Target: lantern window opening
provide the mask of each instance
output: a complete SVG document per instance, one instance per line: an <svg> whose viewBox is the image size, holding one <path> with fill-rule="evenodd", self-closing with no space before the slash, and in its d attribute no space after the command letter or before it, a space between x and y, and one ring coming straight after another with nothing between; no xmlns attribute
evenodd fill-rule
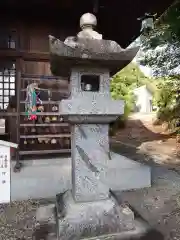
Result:
<svg viewBox="0 0 180 240"><path fill-rule="evenodd" d="M100 88L100 76L98 75L83 74L81 77L81 90L84 91L98 92Z"/></svg>

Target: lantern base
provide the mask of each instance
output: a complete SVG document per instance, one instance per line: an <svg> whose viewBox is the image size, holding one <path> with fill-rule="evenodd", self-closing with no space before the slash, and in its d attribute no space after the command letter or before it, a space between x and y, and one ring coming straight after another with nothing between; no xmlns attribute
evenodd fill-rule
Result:
<svg viewBox="0 0 180 240"><path fill-rule="evenodd" d="M145 237L151 231L146 224L142 220L138 220L134 218L134 213L130 210L128 206L119 205L113 197L111 197L106 200L91 202L76 203L72 196L71 191L68 191L63 194L57 195L56 207L52 205L40 207L37 212L36 218L38 222L38 225L34 234L34 240L42 239L43 234L46 234L47 239L52 240L71 240L69 239L78 240L82 239L91 240L102 240L124 240L143 239L149 239ZM158 238L159 240L164 238Z"/></svg>

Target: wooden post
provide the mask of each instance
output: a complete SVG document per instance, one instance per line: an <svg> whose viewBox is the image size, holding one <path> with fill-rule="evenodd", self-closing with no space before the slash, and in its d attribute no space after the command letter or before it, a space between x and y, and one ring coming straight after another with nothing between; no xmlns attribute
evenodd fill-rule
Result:
<svg viewBox="0 0 180 240"><path fill-rule="evenodd" d="M20 162L19 147L20 149L20 105L21 87L21 76L23 68L23 61L22 57L18 57L20 58L16 58L16 102L16 114L17 112L16 121L16 143L18 144L18 148L16 151L16 163L14 169L15 172L20 171L22 165ZM22 23L20 22L18 22L17 31L17 38L16 53L20 54L19 53L23 50L24 37L23 32L24 34L24 29Z"/></svg>
<svg viewBox="0 0 180 240"><path fill-rule="evenodd" d="M18 147L20 144L20 103L21 85L21 76L23 64L23 62L22 58L18 58L16 61L16 97L17 105L16 103L17 108L16 109L17 113L16 122L16 142L18 145ZM20 171L22 164L20 162L19 151L19 147L18 148L16 152L16 163L14 169L15 172Z"/></svg>

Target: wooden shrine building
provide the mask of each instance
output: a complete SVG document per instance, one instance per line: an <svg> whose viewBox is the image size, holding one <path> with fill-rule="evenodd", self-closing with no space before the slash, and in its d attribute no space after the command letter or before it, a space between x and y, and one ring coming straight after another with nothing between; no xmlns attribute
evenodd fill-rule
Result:
<svg viewBox="0 0 180 240"><path fill-rule="evenodd" d="M17 162L16 167L19 168L19 161L23 156L42 155L55 153L57 154L70 152L70 129L65 119L58 112L58 104L61 99L68 97L69 93L68 86L62 79L52 76L49 63L49 50L48 35L53 35L62 40L69 36L74 36L79 30L79 19L83 13L90 12L96 15L98 22L98 31L103 34L103 38L117 41L122 47L126 47L139 35L141 23L136 19L147 12L161 14L172 4L173 0L150 0L146 1L140 0L128 0L124 1L112 0L69 0L63 1L51 0L34 0L28 1L6 0L1 0L0 3L0 99L0 110L1 118L6 119L5 124L5 133L1 133L1 139L6 139L19 144L19 148L14 158ZM38 82L38 89L43 106L38 116L39 120L35 122L27 120L27 114L25 110L26 90L28 85L35 82Z"/></svg>

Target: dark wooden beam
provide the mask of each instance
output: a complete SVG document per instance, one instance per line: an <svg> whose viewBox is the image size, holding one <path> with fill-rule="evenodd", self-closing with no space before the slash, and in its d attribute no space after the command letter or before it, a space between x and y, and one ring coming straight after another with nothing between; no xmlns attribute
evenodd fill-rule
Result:
<svg viewBox="0 0 180 240"><path fill-rule="evenodd" d="M47 52L41 53L43 52L33 52L23 51L7 50L0 50L0 58L12 58L10 59L22 58L24 60L39 61L37 60L42 61L49 61L50 57L49 53Z"/></svg>

